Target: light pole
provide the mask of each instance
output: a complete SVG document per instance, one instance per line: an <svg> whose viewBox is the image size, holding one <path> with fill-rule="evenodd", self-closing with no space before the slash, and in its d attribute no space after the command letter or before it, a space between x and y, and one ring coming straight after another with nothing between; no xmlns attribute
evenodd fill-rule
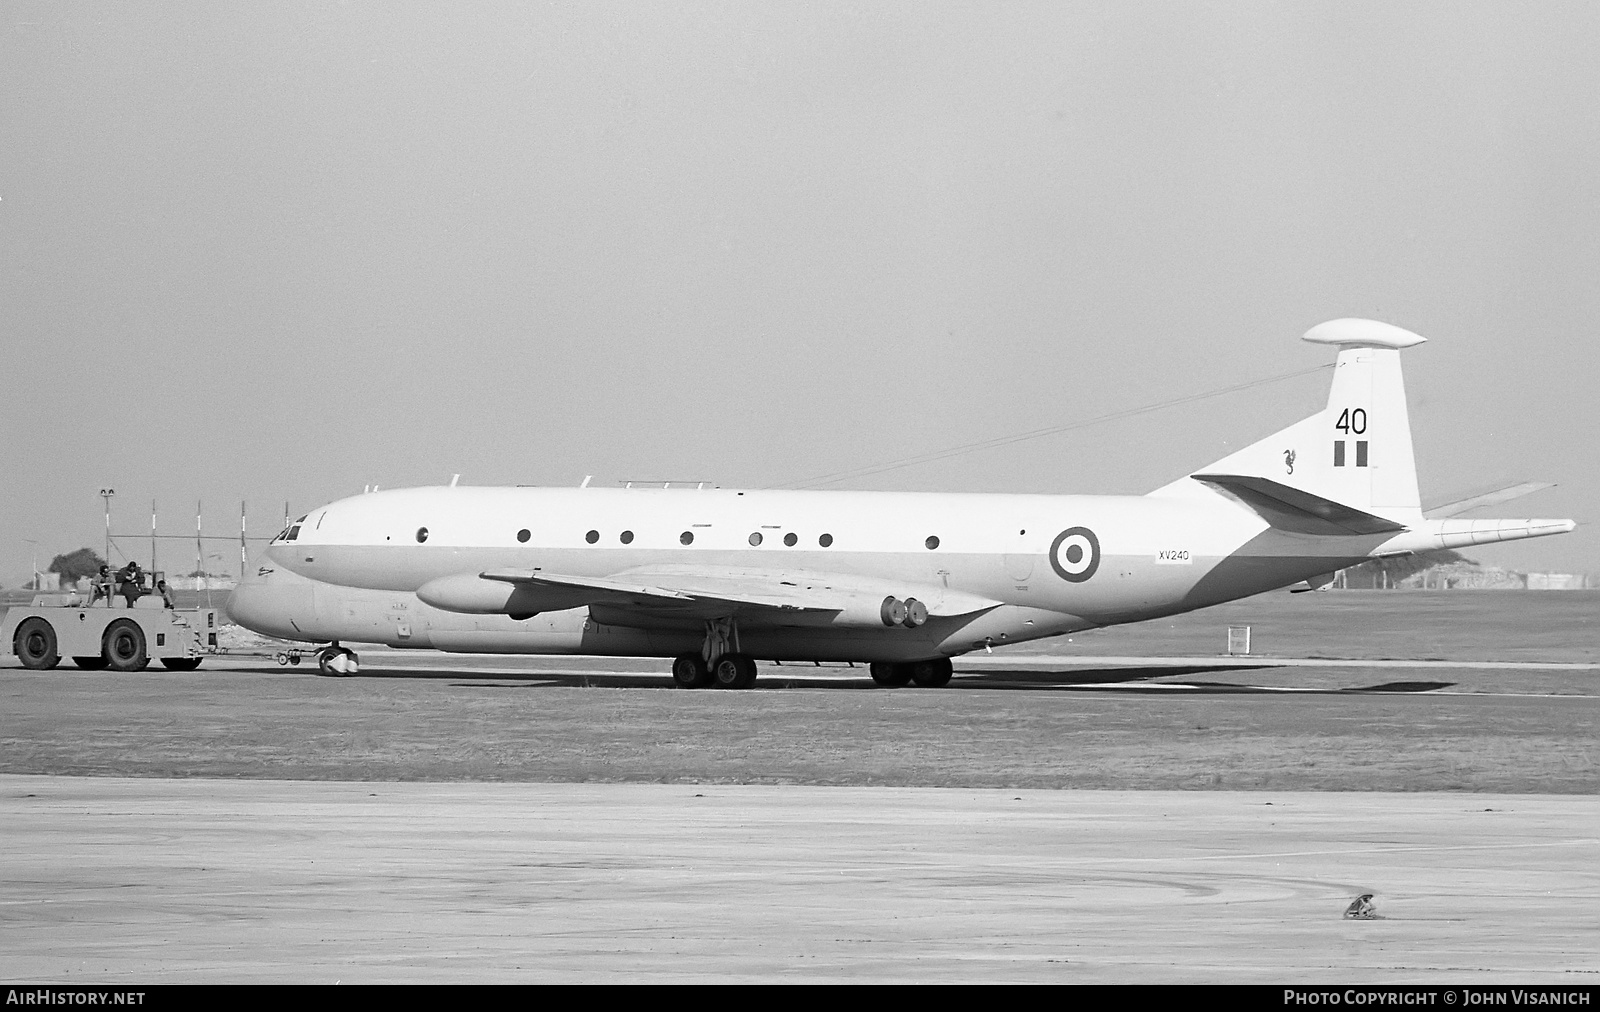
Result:
<svg viewBox="0 0 1600 1012"><path fill-rule="evenodd" d="M105 501L105 552L104 561L109 567L111 550L110 519L110 500L116 494L114 488L102 488L99 493Z"/></svg>
<svg viewBox="0 0 1600 1012"><path fill-rule="evenodd" d="M200 578L204 581L206 590L208 608L211 604L211 581L209 577L210 560L214 559L221 560L225 557L219 553L209 553L205 555L205 564L201 567L207 574Z"/></svg>

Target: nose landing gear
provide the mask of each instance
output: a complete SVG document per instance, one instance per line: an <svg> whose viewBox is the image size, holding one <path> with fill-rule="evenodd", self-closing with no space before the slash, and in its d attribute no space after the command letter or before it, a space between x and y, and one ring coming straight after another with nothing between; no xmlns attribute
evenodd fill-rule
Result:
<svg viewBox="0 0 1600 1012"><path fill-rule="evenodd" d="M332 677L353 676L359 672L359 659L355 652L334 643L316 653L319 674Z"/></svg>

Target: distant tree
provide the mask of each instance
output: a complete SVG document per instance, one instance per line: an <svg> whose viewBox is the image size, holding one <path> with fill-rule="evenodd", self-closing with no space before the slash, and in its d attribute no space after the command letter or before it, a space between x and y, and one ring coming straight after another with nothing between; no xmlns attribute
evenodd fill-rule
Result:
<svg viewBox="0 0 1600 1012"><path fill-rule="evenodd" d="M87 548L81 548L73 552L56 556L50 563L47 571L58 573L64 585L72 583L80 578L94 576L105 562L97 553Z"/></svg>

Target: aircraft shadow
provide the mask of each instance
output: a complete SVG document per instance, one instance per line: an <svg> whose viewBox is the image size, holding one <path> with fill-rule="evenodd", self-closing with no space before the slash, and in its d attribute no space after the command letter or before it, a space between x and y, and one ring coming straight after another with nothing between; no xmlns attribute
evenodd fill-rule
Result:
<svg viewBox="0 0 1600 1012"><path fill-rule="evenodd" d="M1077 667L1059 670L1015 670L999 669L963 671L951 684L969 688L1008 688L1098 686L1149 681L1158 678L1238 670L1262 670L1261 665L1181 665L1121 666L1105 669Z"/></svg>
<svg viewBox="0 0 1600 1012"><path fill-rule="evenodd" d="M1199 666L1160 665L1147 667L1125 667L1053 671L1013 670L963 671L947 687L951 689L984 690L1027 690L1118 685L1193 673L1232 670L1260 670L1259 665ZM470 671L390 670L376 671L369 669L357 677L395 679L453 680L452 686L479 688L529 688L552 687L611 688L655 688L672 687L670 675L642 672L636 674L561 672L496 673L475 678ZM755 687L761 689L883 690L872 682L864 667L845 671L834 669L831 678L788 673L788 666L775 670L763 668ZM1216 685L1217 690L1246 691L1247 687Z"/></svg>
<svg viewBox="0 0 1600 1012"><path fill-rule="evenodd" d="M961 671L946 689L977 691L1063 691L1130 694L1283 694L1294 686L1269 686L1186 679L1179 685L1158 680L1202 674L1211 675L1229 671L1263 671L1258 664L1241 665L1157 665L1130 667L1035 670L978 669ZM475 673L468 669L367 669L352 677L360 679L438 681L448 682L452 687L486 689L587 688L661 689L674 687L670 676L664 672L598 673L547 671ZM755 689L825 689L837 691L886 691L872 682L864 667L853 669L832 668L826 677L791 674L788 668L763 669ZM1331 694L1417 694L1447 689L1458 683L1443 681L1396 681L1367 686L1305 688L1298 691Z"/></svg>

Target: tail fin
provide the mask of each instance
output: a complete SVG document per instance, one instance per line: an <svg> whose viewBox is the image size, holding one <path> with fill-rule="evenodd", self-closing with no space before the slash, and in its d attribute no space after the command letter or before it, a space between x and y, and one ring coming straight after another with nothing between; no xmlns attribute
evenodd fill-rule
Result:
<svg viewBox="0 0 1600 1012"><path fill-rule="evenodd" d="M1343 319L1320 324L1303 335L1306 341L1339 347L1329 399L1324 410L1151 494L1188 495L1198 491L1193 479L1234 489L1242 483L1225 479L1267 479L1268 484L1287 488L1271 495L1280 500L1321 501L1408 526L1421 520L1420 501L1399 350L1422 343L1425 338L1391 325L1369 320ZM1310 495L1293 496L1289 490Z"/></svg>

